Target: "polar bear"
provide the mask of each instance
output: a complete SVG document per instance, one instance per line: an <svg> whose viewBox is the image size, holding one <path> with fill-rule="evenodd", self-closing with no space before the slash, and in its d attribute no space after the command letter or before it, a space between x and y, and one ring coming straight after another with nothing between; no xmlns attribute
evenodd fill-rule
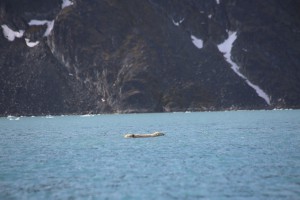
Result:
<svg viewBox="0 0 300 200"><path fill-rule="evenodd" d="M147 134L127 134L123 136L126 138L140 138L153 137L164 136L165 134L161 132L153 132L155 133Z"/></svg>

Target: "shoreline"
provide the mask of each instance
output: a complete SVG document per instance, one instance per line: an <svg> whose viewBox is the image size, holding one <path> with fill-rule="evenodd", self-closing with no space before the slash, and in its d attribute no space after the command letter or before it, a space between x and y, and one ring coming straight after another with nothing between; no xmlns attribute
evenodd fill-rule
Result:
<svg viewBox="0 0 300 200"><path fill-rule="evenodd" d="M101 113L75 113L55 114L50 114L30 115L16 115L12 114L4 115L0 115L0 118L6 118L10 119L17 118L21 118L26 117L31 118L38 117L51 118L58 117L71 116L88 117L92 117L102 115L119 115L138 114L163 114L182 113L187 113L185 114L192 113L199 113L204 112L202 113L209 112L229 112L248 111L281 111L296 110L300 110L300 108L275 108L271 109L229 109L215 110L211 110L197 111L199 110L193 111L179 111L151 112L121 112ZM20 119L16 119L14 120L18 120Z"/></svg>

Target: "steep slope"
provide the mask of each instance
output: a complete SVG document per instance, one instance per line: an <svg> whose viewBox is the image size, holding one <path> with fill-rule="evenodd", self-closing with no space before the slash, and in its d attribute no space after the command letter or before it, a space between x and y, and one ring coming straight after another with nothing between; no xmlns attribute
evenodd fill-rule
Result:
<svg viewBox="0 0 300 200"><path fill-rule="evenodd" d="M109 112L151 112L197 110L242 109L255 109L279 107L290 108L299 108L300 96L299 87L300 74L299 70L300 56L299 48L300 42L299 15L295 7L298 1L288 1L284 4L279 1L244 1L224 0L216 1L142 0L123 1L119 0L85 0L43 1L31 0L29 5L26 0L16 1L6 0L0 3L0 23L2 30L0 37L0 64L1 72L0 115L15 114L27 115L32 114L94 113Z"/></svg>

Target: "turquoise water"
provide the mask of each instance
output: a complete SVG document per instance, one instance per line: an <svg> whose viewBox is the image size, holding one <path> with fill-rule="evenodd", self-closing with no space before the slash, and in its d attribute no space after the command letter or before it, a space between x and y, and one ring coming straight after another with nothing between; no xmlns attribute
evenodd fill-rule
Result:
<svg viewBox="0 0 300 200"><path fill-rule="evenodd" d="M181 199L300 199L300 110L291 111L243 111L221 112L145 114L77 116L34 117L8 118L0 118L0 199ZM122 137L126 133L149 133L154 131L163 131L167 135L161 137L126 139Z"/></svg>

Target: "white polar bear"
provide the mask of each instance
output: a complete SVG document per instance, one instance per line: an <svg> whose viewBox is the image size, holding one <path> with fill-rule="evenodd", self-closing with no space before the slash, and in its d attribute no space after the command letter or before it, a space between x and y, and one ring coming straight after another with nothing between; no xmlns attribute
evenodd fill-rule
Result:
<svg viewBox="0 0 300 200"><path fill-rule="evenodd" d="M123 136L126 138L142 138L153 137L164 136L165 134L161 132L153 132L155 133L147 134L127 134Z"/></svg>

